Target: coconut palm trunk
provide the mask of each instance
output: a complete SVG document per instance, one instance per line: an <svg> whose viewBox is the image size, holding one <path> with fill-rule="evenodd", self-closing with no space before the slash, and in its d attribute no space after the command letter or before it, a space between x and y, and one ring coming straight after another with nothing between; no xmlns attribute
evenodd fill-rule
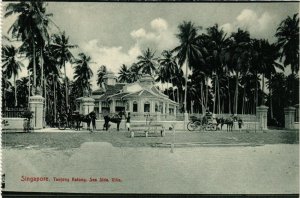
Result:
<svg viewBox="0 0 300 198"><path fill-rule="evenodd" d="M228 111L230 115L231 113L231 98L230 89L230 85L229 78L227 78L228 88Z"/></svg>
<svg viewBox="0 0 300 198"><path fill-rule="evenodd" d="M33 78L34 76L33 83L33 93L36 94L36 87L37 89L36 84L36 55L35 44L33 40L32 39L33 49Z"/></svg>
<svg viewBox="0 0 300 198"><path fill-rule="evenodd" d="M205 93L206 91L205 98L205 112L208 108L208 79L209 78L205 77L205 84L206 88Z"/></svg>
<svg viewBox="0 0 300 198"><path fill-rule="evenodd" d="M238 85L239 73L240 72L236 71L236 81L235 90L235 94L234 105L235 103L234 110L234 114L236 115L237 114L238 106Z"/></svg>
<svg viewBox="0 0 300 198"><path fill-rule="evenodd" d="M64 66L65 80L65 94L66 100L65 98L66 102L66 111L68 114L69 110L68 95L68 85L66 73L66 66L64 61L63 67Z"/></svg>
<svg viewBox="0 0 300 198"><path fill-rule="evenodd" d="M218 88L217 86L218 101L218 110L217 114L220 114L221 112L221 106L220 102L221 104L220 95L220 85L218 77L218 74L217 76L217 84Z"/></svg>
<svg viewBox="0 0 300 198"><path fill-rule="evenodd" d="M216 94L217 90L217 76L215 79L214 93L214 97L213 108L213 115L215 112L215 108L216 104L217 92Z"/></svg>
<svg viewBox="0 0 300 198"><path fill-rule="evenodd" d="M43 92L44 88L43 90L44 84L44 68L43 53L43 47L41 47L41 54L40 58L41 68L41 81L40 85L41 83L41 88L42 92ZM46 94L44 91L44 94L43 93L40 94L42 95Z"/></svg>
<svg viewBox="0 0 300 198"><path fill-rule="evenodd" d="M243 92L242 105L242 114L245 114L245 100L246 92L245 87L244 85Z"/></svg>
<svg viewBox="0 0 300 198"><path fill-rule="evenodd" d="M186 59L186 67L185 82L185 88L184 103L184 113L187 113L187 82L188 78L187 80L188 76L187 78L188 74L188 59ZM187 55L186 56L187 58Z"/></svg>
<svg viewBox="0 0 300 198"><path fill-rule="evenodd" d="M14 88L15 94L14 93L15 97L15 107L17 107L18 103L17 105L18 101L17 103L17 88L16 79L16 75L14 75L14 80L15 90Z"/></svg>
<svg viewBox="0 0 300 198"><path fill-rule="evenodd" d="M53 77L53 90L54 90L53 94L53 98L54 110L53 108L54 112L54 123L56 123L57 119L57 112L56 97L56 82L57 84L55 77Z"/></svg>

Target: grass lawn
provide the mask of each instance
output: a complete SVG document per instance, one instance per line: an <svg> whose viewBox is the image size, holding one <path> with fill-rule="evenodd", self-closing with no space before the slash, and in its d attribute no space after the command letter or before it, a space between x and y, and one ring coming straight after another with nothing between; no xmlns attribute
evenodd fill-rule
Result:
<svg viewBox="0 0 300 198"><path fill-rule="evenodd" d="M2 133L2 148L22 148L30 146L37 149L42 148L49 148L64 149L79 148L82 143L87 142L108 142L117 147L149 147L154 145L157 143L171 143L173 140L173 134L168 132L165 137L147 137L149 138L141 137L129 138L129 132L119 132L115 131L109 132L98 131L93 133L83 132L82 133L78 132L75 133L71 132L59 132L53 133L49 132L45 133L40 132L24 133ZM179 132L175 134L175 143L194 143L217 144L235 144L239 143L262 144L299 144L299 131L282 131L270 130L266 133L258 132L246 132L244 131L240 132L236 131L230 132Z"/></svg>

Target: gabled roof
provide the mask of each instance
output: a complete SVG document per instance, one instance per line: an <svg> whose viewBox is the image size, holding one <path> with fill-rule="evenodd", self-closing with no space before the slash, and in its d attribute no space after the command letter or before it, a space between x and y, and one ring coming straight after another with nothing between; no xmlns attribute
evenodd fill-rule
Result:
<svg viewBox="0 0 300 198"><path fill-rule="evenodd" d="M108 97L115 94L120 93L122 89L125 84L123 83L117 83L114 85L106 85L106 92L104 92L103 88L98 89L98 90L92 92L92 96L93 94L95 97L95 99L100 100L107 100ZM95 96L98 95L99 94L103 94L99 97Z"/></svg>

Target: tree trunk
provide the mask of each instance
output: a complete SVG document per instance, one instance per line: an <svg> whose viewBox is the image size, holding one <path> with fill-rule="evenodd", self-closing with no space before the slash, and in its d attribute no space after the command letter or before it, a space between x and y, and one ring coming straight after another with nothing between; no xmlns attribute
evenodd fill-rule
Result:
<svg viewBox="0 0 300 198"><path fill-rule="evenodd" d="M203 85L202 80L200 84L201 92L201 106L202 114L204 115L205 114L204 103L204 96L203 89Z"/></svg>
<svg viewBox="0 0 300 198"><path fill-rule="evenodd" d="M41 81L40 85L41 83L41 88L42 92L41 94L42 96L45 94L47 93L45 91L43 95L43 90L44 90L43 87L44 83L45 85L44 80L44 70L43 55L43 47L41 47L41 54L40 58L41 66Z"/></svg>
<svg viewBox="0 0 300 198"><path fill-rule="evenodd" d="M220 95L220 85L218 77L218 74L217 76L217 84L218 88L217 86L218 101L218 112L216 113L220 114L221 112L221 106L220 102L221 104Z"/></svg>
<svg viewBox="0 0 300 198"><path fill-rule="evenodd" d="M43 120L46 127L46 122L47 108L47 99L46 84L46 77L43 82L45 83L43 83L44 85L44 92L45 104L44 105L45 107L43 113L44 111L44 116Z"/></svg>
<svg viewBox="0 0 300 198"><path fill-rule="evenodd" d="M236 83L235 87L236 85L235 90L235 94L234 105L235 103L234 108L234 114L236 115L237 114L238 106L238 83L239 73L240 72L236 71Z"/></svg>
<svg viewBox="0 0 300 198"><path fill-rule="evenodd" d="M228 86L228 109L229 109L228 113L231 114L231 100L230 91L230 87L229 78L227 78Z"/></svg>
<svg viewBox="0 0 300 198"><path fill-rule="evenodd" d="M258 101L258 81L256 81L256 91L255 89L256 93L255 105L256 103L255 108L254 112L256 112L256 107L258 107L259 106ZM258 79L258 74L256 71L256 79Z"/></svg>
<svg viewBox="0 0 300 198"><path fill-rule="evenodd" d="M33 82L34 80L33 85L33 93L36 94L36 87L37 89L36 84L36 59L35 44L33 40L32 39L33 49L33 75L34 77Z"/></svg>
<svg viewBox="0 0 300 198"><path fill-rule="evenodd" d="M265 79L264 74L262 74L262 104L260 105L264 105L265 104L264 95L264 90L265 86L264 79L265 81L264 77Z"/></svg>
<svg viewBox="0 0 300 198"><path fill-rule="evenodd" d="M217 88L217 78L216 76L215 81L214 92L214 96L213 109L213 115L215 112L215 108L216 100L217 92L216 94L217 90L216 92Z"/></svg>
<svg viewBox="0 0 300 198"><path fill-rule="evenodd" d="M65 80L65 91L66 99L65 97L66 103L66 113L70 112L69 111L68 96L68 85L66 73L66 66L64 61L63 67L64 66Z"/></svg>
<svg viewBox="0 0 300 198"><path fill-rule="evenodd" d="M28 109L29 107L29 99L31 95L31 88L30 90L31 86L30 79L30 73L28 69Z"/></svg>
<svg viewBox="0 0 300 198"><path fill-rule="evenodd" d="M14 74L14 78L15 92L15 106L16 108L18 104L17 103L17 86L16 81L16 77Z"/></svg>
<svg viewBox="0 0 300 198"><path fill-rule="evenodd" d="M242 105L242 114L245 114L245 98L246 90L245 92L245 87L244 85L243 92Z"/></svg>
<svg viewBox="0 0 300 198"><path fill-rule="evenodd" d="M184 103L184 112L187 113L187 82L188 78L187 80L188 76L188 59L186 59L186 67L185 82L185 88Z"/></svg>
<svg viewBox="0 0 300 198"><path fill-rule="evenodd" d="M208 79L209 78L205 77L206 88L205 92L206 90L205 103L205 110L209 109L208 108Z"/></svg>
<svg viewBox="0 0 300 198"><path fill-rule="evenodd" d="M53 97L54 107L54 123L58 122L57 121L57 112L56 97L56 79L53 80L54 86L54 90L53 94L54 92L53 96L55 97Z"/></svg>
<svg viewBox="0 0 300 198"><path fill-rule="evenodd" d="M180 103L179 96L179 88L177 86L177 102Z"/></svg>

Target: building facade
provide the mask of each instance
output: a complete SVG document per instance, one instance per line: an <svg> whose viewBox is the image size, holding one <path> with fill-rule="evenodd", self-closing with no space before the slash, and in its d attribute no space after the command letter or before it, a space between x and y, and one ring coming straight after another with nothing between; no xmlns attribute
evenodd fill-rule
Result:
<svg viewBox="0 0 300 198"><path fill-rule="evenodd" d="M140 120L145 119L145 116L160 116L163 120L171 119L175 117L178 110L178 103L172 100L166 95L162 93L157 88L154 84L154 79L149 75L143 75L141 79L133 83L128 84L124 83L118 83L116 78L113 73L109 73L103 77L104 81L100 89L93 91L91 96L95 101L95 105L94 109L98 115L98 118L102 119L104 114L113 114L117 113L121 111L130 112L132 119Z"/></svg>

